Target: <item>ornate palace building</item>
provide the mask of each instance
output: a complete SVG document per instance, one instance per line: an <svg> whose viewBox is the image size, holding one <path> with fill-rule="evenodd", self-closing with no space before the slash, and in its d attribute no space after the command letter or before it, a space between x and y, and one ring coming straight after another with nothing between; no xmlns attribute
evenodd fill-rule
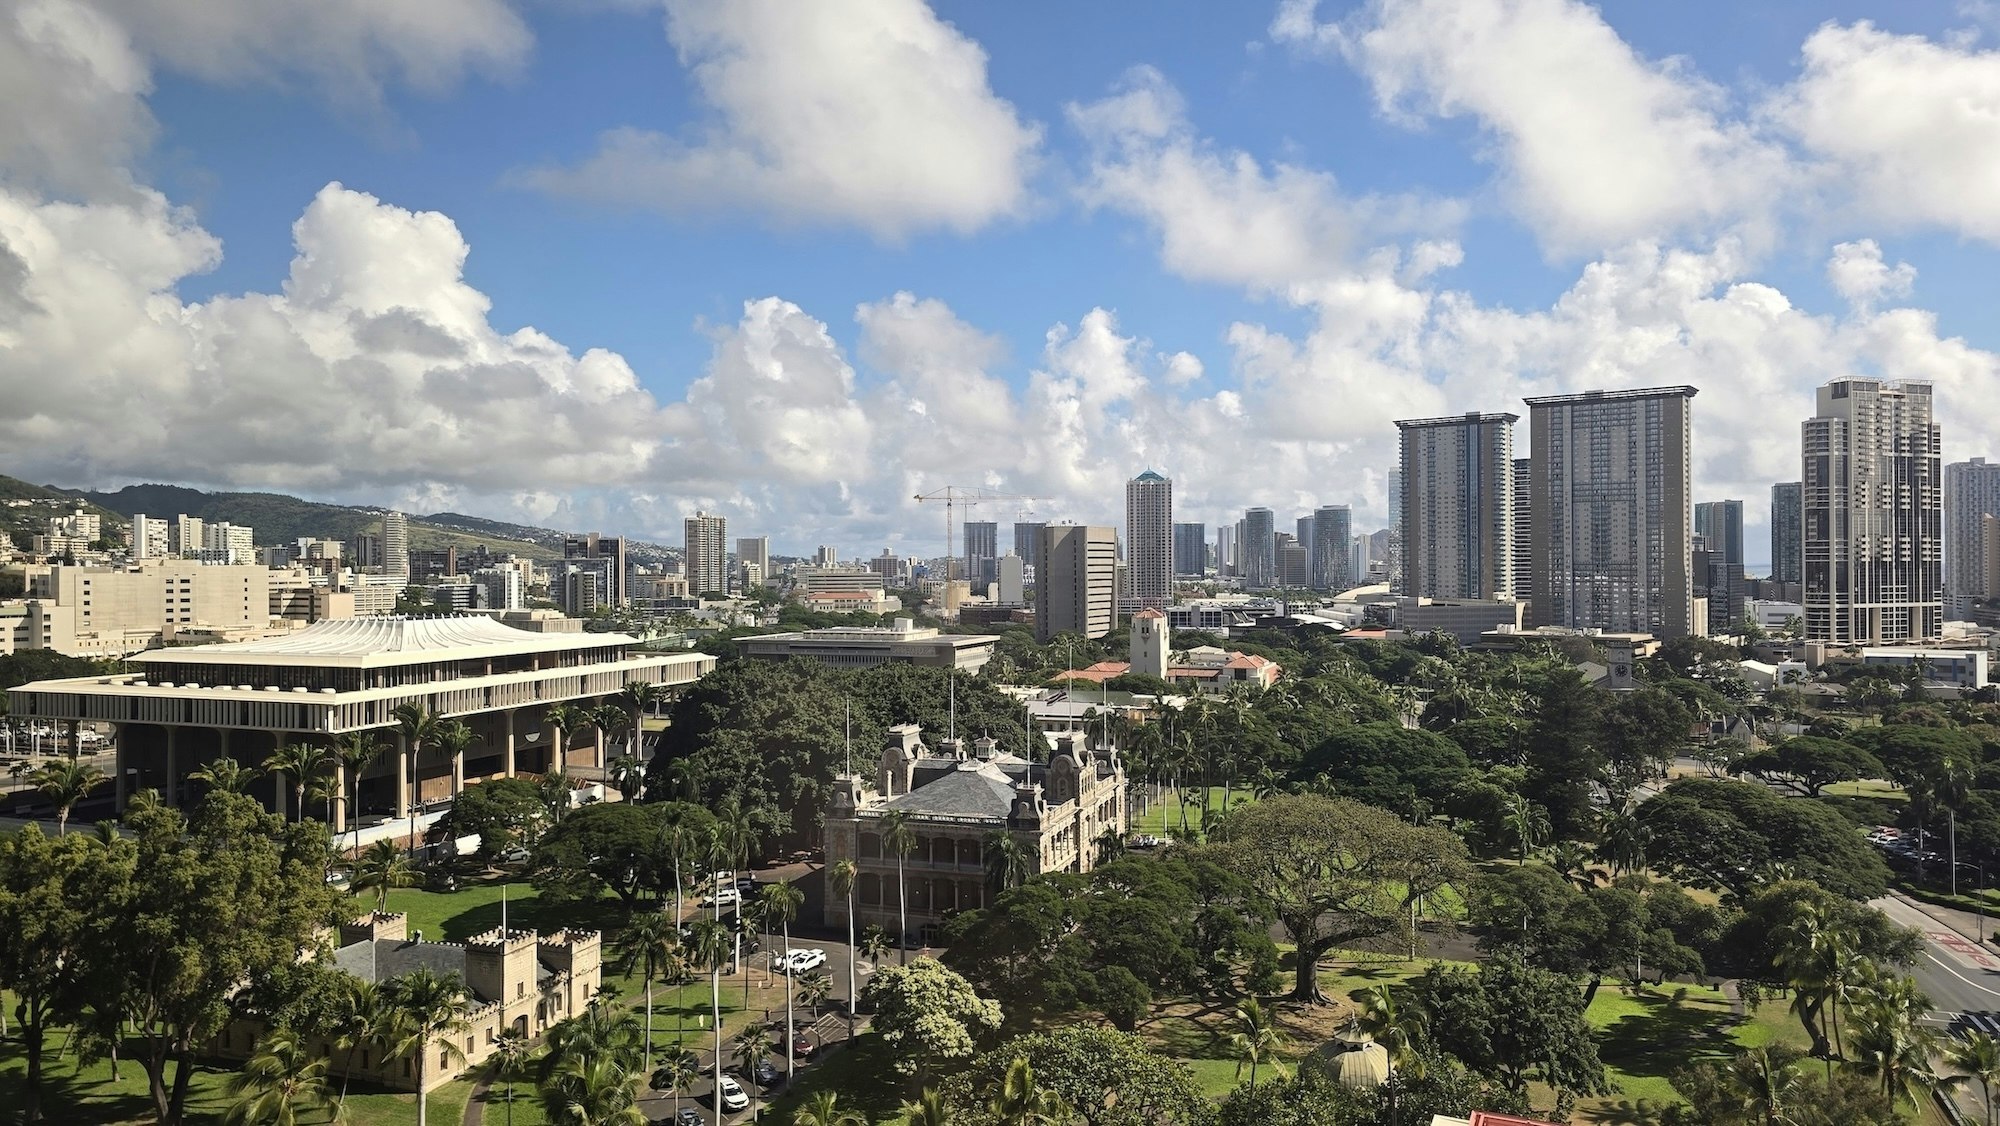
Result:
<svg viewBox="0 0 2000 1126"><path fill-rule="evenodd" d="M881 821L888 813L905 813L916 845L902 860L911 930L920 933L958 912L984 907L992 896L983 859L987 834L1004 830L1024 846L1032 873L1089 870L1096 864L1098 839L1109 830L1122 836L1129 828L1125 770L1114 747L1089 748L1082 734L1060 734L1048 764L1037 763L1000 751L995 740L983 737L968 743L949 739L927 748L916 725L892 726L880 758L874 793L867 792L859 775L838 775L825 823L827 866L848 858L856 860L855 911L858 925L880 924L893 934L898 924L898 857L884 842ZM846 898L828 895L824 920L829 926L846 924Z"/></svg>

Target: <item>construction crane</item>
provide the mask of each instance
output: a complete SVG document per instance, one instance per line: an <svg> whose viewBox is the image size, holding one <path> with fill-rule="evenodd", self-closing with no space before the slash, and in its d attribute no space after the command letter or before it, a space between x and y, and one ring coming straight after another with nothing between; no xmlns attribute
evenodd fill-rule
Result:
<svg viewBox="0 0 2000 1126"><path fill-rule="evenodd" d="M969 508L983 502L1008 501L1030 502L1051 499L1043 496L1000 493L980 487L947 486L931 493L915 495L914 499L919 502L943 502L945 511L946 545L946 582L958 576L952 573L957 569L958 555L954 534L956 509L961 506Z"/></svg>

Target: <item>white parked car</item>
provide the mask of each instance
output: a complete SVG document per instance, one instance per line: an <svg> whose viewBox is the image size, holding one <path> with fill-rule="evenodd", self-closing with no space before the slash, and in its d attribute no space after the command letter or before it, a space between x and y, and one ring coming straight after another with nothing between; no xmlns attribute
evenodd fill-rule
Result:
<svg viewBox="0 0 2000 1126"><path fill-rule="evenodd" d="M802 973L816 968L826 963L827 957L825 950L820 948L798 948L791 951L788 956L781 958L780 967L792 973Z"/></svg>
<svg viewBox="0 0 2000 1126"><path fill-rule="evenodd" d="M718 1078L723 1108L728 1111L739 1111L749 1107L749 1099L742 1087L734 1077L725 1074Z"/></svg>
<svg viewBox="0 0 2000 1126"><path fill-rule="evenodd" d="M712 892L701 900L701 907L736 906L741 902L741 893L733 887L724 887Z"/></svg>

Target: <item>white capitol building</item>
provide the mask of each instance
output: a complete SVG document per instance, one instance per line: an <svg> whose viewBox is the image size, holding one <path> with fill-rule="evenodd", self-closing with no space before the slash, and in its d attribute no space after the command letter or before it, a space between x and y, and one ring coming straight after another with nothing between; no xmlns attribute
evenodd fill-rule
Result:
<svg viewBox="0 0 2000 1126"><path fill-rule="evenodd" d="M283 638L149 651L128 658L129 673L29 683L8 691L9 710L16 719L67 729L72 735L80 722L110 726L117 752L116 799L120 810L136 788L154 787L169 804L179 802L187 776L222 756L257 766L277 747L299 742L330 745L336 736L373 730L394 747L361 774L358 807L404 818L415 803L456 795L468 781L548 771L554 765L602 768L600 743L554 753L555 733L543 720L549 706L566 703L591 706L613 701L629 682L684 687L714 668L715 658L692 652L658 653L640 651L638 639L618 634L541 634L516 629L481 615L432 617L367 617L322 621ZM467 724L475 740L461 755L419 754L414 765L392 713L406 703ZM290 785L267 777L254 789L280 814L290 797ZM346 829L348 780L338 776L332 818L335 832Z"/></svg>

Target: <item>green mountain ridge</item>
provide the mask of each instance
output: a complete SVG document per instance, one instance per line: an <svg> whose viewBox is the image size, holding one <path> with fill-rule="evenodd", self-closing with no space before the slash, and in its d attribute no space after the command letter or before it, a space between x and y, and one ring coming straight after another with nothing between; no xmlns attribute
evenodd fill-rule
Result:
<svg viewBox="0 0 2000 1126"><path fill-rule="evenodd" d="M109 492L42 486L0 475L0 500L62 501L81 502L104 518L107 528L127 528L134 513L166 518L182 513L209 521L224 521L251 526L258 545L281 543L307 536L347 540L378 527L384 510L311 501L283 494L250 492L208 492L183 486L150 483L133 485ZM454 547L464 551L483 544L491 550L544 560L560 557L564 532L445 512L436 516L409 516L411 545L415 550ZM5 531L42 532L55 508L39 505L23 508L5 508Z"/></svg>

